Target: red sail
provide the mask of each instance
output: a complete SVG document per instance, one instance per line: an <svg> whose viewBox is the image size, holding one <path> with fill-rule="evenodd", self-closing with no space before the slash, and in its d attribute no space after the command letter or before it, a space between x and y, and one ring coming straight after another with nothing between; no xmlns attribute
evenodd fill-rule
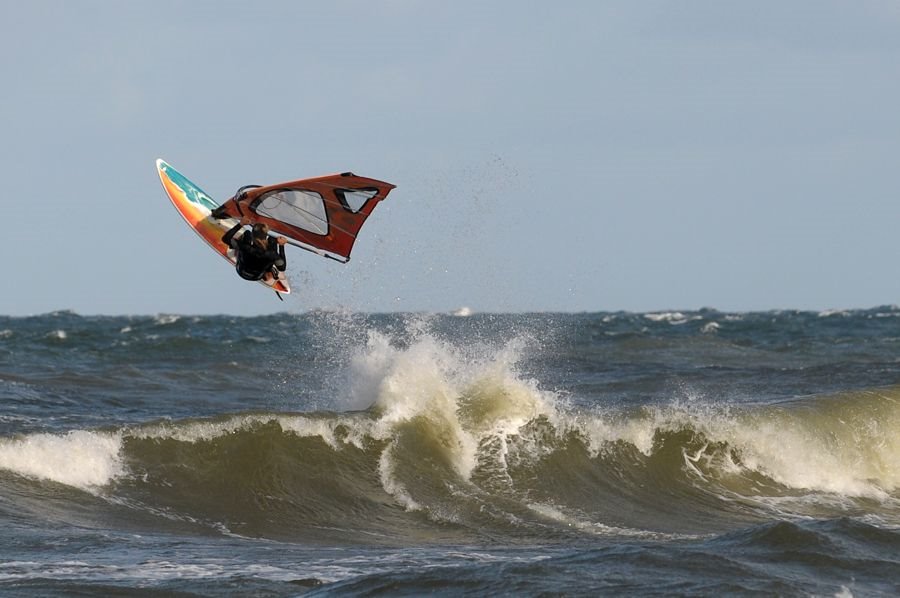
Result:
<svg viewBox="0 0 900 598"><path fill-rule="evenodd" d="M252 222L265 222L272 232L289 238L312 250L320 250L341 261L347 261L359 231L374 208L395 186L389 183L358 176L351 173L343 173L242 190L222 206L222 211L235 218L249 217Z"/></svg>

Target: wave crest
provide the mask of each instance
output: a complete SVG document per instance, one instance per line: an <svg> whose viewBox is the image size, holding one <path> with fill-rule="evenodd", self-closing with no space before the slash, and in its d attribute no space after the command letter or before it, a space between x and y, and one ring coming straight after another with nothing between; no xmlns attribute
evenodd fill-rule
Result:
<svg viewBox="0 0 900 598"><path fill-rule="evenodd" d="M736 407L696 398L636 409L579 408L518 372L520 357L529 350L529 340L516 337L502 345L458 347L422 330L402 344L374 331L351 360L352 381L345 389L355 403L369 402L366 409L352 412L252 413L124 427L113 432L74 431L64 435L37 434L0 442L0 468L85 489L155 513L174 514L236 533L271 537L368 536L382 542L398 535L464 541L485 533L509 538L592 533L683 533L722 529L739 520L756 520L773 512L791 516L853 513L866 500L866 511L900 524L900 389L891 388L804 399L777 405Z"/></svg>

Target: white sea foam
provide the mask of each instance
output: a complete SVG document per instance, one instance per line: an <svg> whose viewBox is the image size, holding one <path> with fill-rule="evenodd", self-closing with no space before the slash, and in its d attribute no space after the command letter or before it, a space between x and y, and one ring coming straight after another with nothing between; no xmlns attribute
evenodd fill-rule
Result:
<svg viewBox="0 0 900 598"><path fill-rule="evenodd" d="M224 558L206 559L200 558L192 561L178 562L167 560L146 560L136 564L112 565L105 562L90 562L82 560L73 560L12 561L0 563L0 581L36 579L77 580L93 581L97 580L140 581L142 587L172 580L199 579L221 579L231 576L248 576L275 581L292 581L302 575L329 581L336 581L341 578L361 574L357 571L335 565L331 559L313 563L305 563L302 568L295 571L286 568L245 562L237 558L231 559Z"/></svg>
<svg viewBox="0 0 900 598"><path fill-rule="evenodd" d="M399 481L395 472L395 462L392 456L393 445L392 445L382 452L379 463L379 472L382 486L387 493L393 497L408 510L412 511L421 510L421 505L410 496L404 484Z"/></svg>
<svg viewBox="0 0 900 598"><path fill-rule="evenodd" d="M107 484L125 470L120 457L121 441L119 435L84 431L73 431L64 435L34 434L16 439L0 441L0 467L28 477L49 480L88 490Z"/></svg>
<svg viewBox="0 0 900 598"><path fill-rule="evenodd" d="M707 322L701 329L701 333L706 334L713 334L717 332L720 328L719 324L715 322Z"/></svg>
<svg viewBox="0 0 900 598"><path fill-rule="evenodd" d="M698 315L690 316L690 317L681 312L662 312L660 313L650 313L644 314L645 318L654 322L667 322L672 325L682 325L689 322L703 319L703 316Z"/></svg>
<svg viewBox="0 0 900 598"><path fill-rule="evenodd" d="M671 534L614 526L610 526L597 522L590 522L585 515L566 513L562 508L552 505L541 503L533 503L526 505L530 509L541 516L552 520L571 528L575 528L587 533L602 536L647 538L661 540L685 540L696 539L702 536L683 534Z"/></svg>
<svg viewBox="0 0 900 598"><path fill-rule="evenodd" d="M727 426L725 430L712 430L712 434L720 434L740 450L741 467L764 474L778 482L793 488L835 493L843 496L868 497L882 500L888 498L888 493L900 487L900 443L896 439L896 433L886 430L870 436L863 430L841 425L824 428L806 420L790 416L778 415L746 418L738 425L715 421L713 428Z"/></svg>
<svg viewBox="0 0 900 598"><path fill-rule="evenodd" d="M663 322L680 321L685 320L685 315L680 312L663 312L659 313L648 313L644 314L645 318L654 322Z"/></svg>
<svg viewBox="0 0 900 598"><path fill-rule="evenodd" d="M379 413L376 435L384 438L396 434L408 421L427 421L441 440L440 445L447 460L462 479L469 480L474 470L487 457L478 450L488 441L494 441L498 449L494 457L500 470L505 470L507 440L540 415L555 418L554 397L538 390L533 383L520 379L513 370L523 348L523 342L516 338L500 348L488 348L463 355L457 348L424 334L404 350L393 348L387 339L374 334L366 348L371 352L363 361L367 367L363 374L370 383L376 379L378 392L374 409ZM390 451L385 451L381 463L381 472L384 489L407 504L410 498L398 480L399 470Z"/></svg>
<svg viewBox="0 0 900 598"><path fill-rule="evenodd" d="M825 309L817 313L818 317L822 318L833 317L833 316L848 317L852 315L850 311L845 309Z"/></svg>
<svg viewBox="0 0 900 598"><path fill-rule="evenodd" d="M278 416L249 414L234 416L222 421L204 420L189 422L172 423L166 422L127 430L126 435L137 438L162 438L191 443L209 441L239 431L248 429L254 425L265 424L279 420Z"/></svg>
<svg viewBox="0 0 900 598"><path fill-rule="evenodd" d="M187 443L207 442L242 431L250 430L256 426L276 424L285 432L301 437L318 437L336 451L343 445L351 445L364 450L366 438L378 438L376 422L362 415L356 414L335 415L323 418L296 414L244 414L235 415L223 420L199 420L188 422L165 422L124 429L122 435L128 437L146 439L170 439ZM339 441L337 431L339 427L341 432Z"/></svg>
<svg viewBox="0 0 900 598"><path fill-rule="evenodd" d="M846 586L842 585L840 591L835 594L835 598L853 598L854 596L851 590Z"/></svg>
<svg viewBox="0 0 900 598"><path fill-rule="evenodd" d="M789 488L834 494L847 497L866 497L884 500L900 486L900 441L896 432L898 428L897 414L854 418L847 415L812 417L807 410L796 413L781 409L741 412L712 404L699 402L692 404L674 403L670 406L650 409L648 417L627 418L614 423L603 417L578 424L597 452L610 441L625 440L649 457L654 449L653 439L656 433L689 429L710 441L694 455L685 454L685 468L699 474L699 466L714 469L718 475L731 475L746 471L759 473ZM723 453L710 448L711 443L725 443L729 450Z"/></svg>

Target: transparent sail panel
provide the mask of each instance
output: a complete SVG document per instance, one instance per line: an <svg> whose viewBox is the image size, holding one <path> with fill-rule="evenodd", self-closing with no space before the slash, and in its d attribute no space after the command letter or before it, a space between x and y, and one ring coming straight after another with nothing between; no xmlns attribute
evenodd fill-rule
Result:
<svg viewBox="0 0 900 598"><path fill-rule="evenodd" d="M280 190L265 195L255 209L258 214L296 227L318 235L328 235L328 223L324 201L321 195L315 192L299 190Z"/></svg>
<svg viewBox="0 0 900 598"><path fill-rule="evenodd" d="M336 193L344 207L355 213L360 211L367 201L377 195L378 189L357 189L353 190L345 189L338 189Z"/></svg>

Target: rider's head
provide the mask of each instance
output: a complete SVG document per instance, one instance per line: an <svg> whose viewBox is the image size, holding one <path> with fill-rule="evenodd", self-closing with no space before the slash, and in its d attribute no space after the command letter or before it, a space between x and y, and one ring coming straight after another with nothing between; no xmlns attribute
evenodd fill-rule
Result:
<svg viewBox="0 0 900 598"><path fill-rule="evenodd" d="M265 239L268 234L269 230L268 226L264 223L258 222L253 225L252 232L253 236L255 240L261 240Z"/></svg>

